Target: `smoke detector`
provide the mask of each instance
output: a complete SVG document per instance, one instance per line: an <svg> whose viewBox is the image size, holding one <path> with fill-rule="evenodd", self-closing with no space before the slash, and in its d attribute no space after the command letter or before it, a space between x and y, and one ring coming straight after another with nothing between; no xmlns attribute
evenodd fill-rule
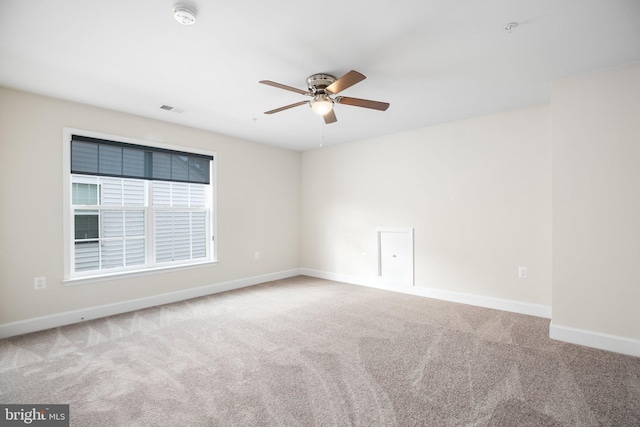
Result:
<svg viewBox="0 0 640 427"><path fill-rule="evenodd" d="M197 11L194 7L186 4L176 4L173 8L173 13L175 18L180 24L185 25L191 25L195 24Z"/></svg>
<svg viewBox="0 0 640 427"><path fill-rule="evenodd" d="M518 23L514 22L510 22L512 23L509 23L504 26L504 30L508 32L509 34L513 33L511 32L518 27Z"/></svg>

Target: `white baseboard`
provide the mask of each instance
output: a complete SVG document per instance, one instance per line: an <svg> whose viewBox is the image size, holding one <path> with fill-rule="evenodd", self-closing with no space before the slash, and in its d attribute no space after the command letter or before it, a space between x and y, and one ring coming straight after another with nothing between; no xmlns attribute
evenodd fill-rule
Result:
<svg viewBox="0 0 640 427"><path fill-rule="evenodd" d="M429 288L425 288L395 285L379 281L374 278L365 278L332 273L310 269L300 268L300 274L330 280L409 294L460 303L501 310L551 319L552 309L548 306L520 302ZM551 339L623 354L640 357L640 341L633 339L557 325L551 321L549 335Z"/></svg>
<svg viewBox="0 0 640 427"><path fill-rule="evenodd" d="M142 298L66 312L8 323L0 325L0 339L57 327L103 317L185 300L255 285L267 282L296 276L301 274L299 269L290 270L224 282Z"/></svg>
<svg viewBox="0 0 640 427"><path fill-rule="evenodd" d="M302 275L409 294L512 312L546 318L551 318L551 307L547 306L428 288L400 286L382 282L375 279L344 275L303 268L234 280L132 300L34 318L0 325L0 339L57 327L84 321L199 297L255 285L271 281ZM551 322L549 335L552 339L633 356L640 357L640 341L628 338L558 325Z"/></svg>
<svg viewBox="0 0 640 427"><path fill-rule="evenodd" d="M549 335L552 339L599 349L633 356L640 357L640 340L596 332L570 327L558 325L551 321Z"/></svg>
<svg viewBox="0 0 640 427"><path fill-rule="evenodd" d="M386 283L373 278L364 278L320 271L311 269L301 268L300 273L304 275L347 283L387 290L431 298L477 306L545 318L551 319L551 307L549 306L528 303L483 296L422 287L408 286Z"/></svg>

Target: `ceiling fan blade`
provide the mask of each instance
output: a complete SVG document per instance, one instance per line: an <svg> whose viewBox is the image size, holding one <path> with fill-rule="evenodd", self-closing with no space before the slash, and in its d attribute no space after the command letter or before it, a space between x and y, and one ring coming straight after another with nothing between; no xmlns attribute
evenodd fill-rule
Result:
<svg viewBox="0 0 640 427"><path fill-rule="evenodd" d="M383 111L387 110L390 105L389 103L369 100L349 97L341 97L336 97L335 101L341 104L367 108L372 109Z"/></svg>
<svg viewBox="0 0 640 427"><path fill-rule="evenodd" d="M285 106L271 110L264 112L264 114L271 114L275 113L292 108L309 103L309 101L303 101Z"/></svg>
<svg viewBox="0 0 640 427"><path fill-rule="evenodd" d="M330 124L336 122L337 120L334 110L333 109L327 113L323 116L326 124Z"/></svg>
<svg viewBox="0 0 640 427"><path fill-rule="evenodd" d="M363 74L353 70L348 72L348 73L341 77L326 88L325 90L333 94L337 94L342 91L358 83L366 78Z"/></svg>
<svg viewBox="0 0 640 427"><path fill-rule="evenodd" d="M310 97L311 93L310 92L282 84L268 80L261 80L263 81L259 81L259 83L287 90L298 93L304 95L309 95Z"/></svg>

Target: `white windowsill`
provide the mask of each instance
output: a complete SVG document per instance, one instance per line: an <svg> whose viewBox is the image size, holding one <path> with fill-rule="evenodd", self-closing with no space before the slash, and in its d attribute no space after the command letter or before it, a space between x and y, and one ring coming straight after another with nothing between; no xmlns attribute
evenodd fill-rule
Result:
<svg viewBox="0 0 640 427"><path fill-rule="evenodd" d="M92 276L87 276L64 279L62 282L63 286L71 286L87 284L106 281L125 279L162 273L198 268L209 267L218 264L218 259L213 261L207 261L198 263L173 266L157 267L143 270L131 271L103 274Z"/></svg>

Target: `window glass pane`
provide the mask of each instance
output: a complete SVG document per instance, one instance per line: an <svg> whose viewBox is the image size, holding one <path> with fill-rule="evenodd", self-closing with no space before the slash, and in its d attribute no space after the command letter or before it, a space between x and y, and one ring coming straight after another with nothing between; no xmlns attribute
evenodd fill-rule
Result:
<svg viewBox="0 0 640 427"><path fill-rule="evenodd" d="M157 211L155 218L156 250L156 262L160 263L164 262L168 262L173 260L172 240L173 234L173 228L172 211Z"/></svg>
<svg viewBox="0 0 640 427"><path fill-rule="evenodd" d="M126 259L126 266L141 265L145 264L145 240L142 238L135 239L125 239Z"/></svg>
<svg viewBox="0 0 640 427"><path fill-rule="evenodd" d="M96 239L99 238L99 220L98 211L76 210L74 217L74 235L76 240Z"/></svg>
<svg viewBox="0 0 640 427"><path fill-rule="evenodd" d="M171 206L171 183L164 181L155 181L153 184L153 200L152 202L154 206Z"/></svg>
<svg viewBox="0 0 640 427"><path fill-rule="evenodd" d="M172 198L171 202L171 206L176 207L189 207L189 183L180 183L172 182L171 185L172 189L171 194Z"/></svg>
<svg viewBox="0 0 640 427"><path fill-rule="evenodd" d="M188 181L189 177L189 159L187 156L171 155L172 160L171 179L181 181Z"/></svg>
<svg viewBox="0 0 640 427"><path fill-rule="evenodd" d="M192 236L192 258L196 259L206 257L206 246L207 242L206 229L206 212L191 212Z"/></svg>
<svg viewBox="0 0 640 427"><path fill-rule="evenodd" d="M109 241L103 241L101 251L101 268L109 268L124 267L124 253L123 240L119 240Z"/></svg>
<svg viewBox="0 0 640 427"><path fill-rule="evenodd" d="M75 205L98 205L98 188L97 184L73 183L72 186L72 203Z"/></svg>
<svg viewBox="0 0 640 427"><path fill-rule="evenodd" d="M138 177L142 178L145 177L145 152L140 150L124 148L123 151L123 175L130 177Z"/></svg>
<svg viewBox="0 0 640 427"><path fill-rule="evenodd" d="M208 183L209 181L209 166L210 162L208 159L189 157L189 182Z"/></svg>
<svg viewBox="0 0 640 427"><path fill-rule="evenodd" d="M207 186L200 184L190 184L190 202L189 207L205 207L206 203L206 190Z"/></svg>
<svg viewBox="0 0 640 427"><path fill-rule="evenodd" d="M106 238L122 237L124 234L124 211L112 211L106 210L102 211L102 215L103 237Z"/></svg>
<svg viewBox="0 0 640 427"><path fill-rule="evenodd" d="M171 156L170 154L154 152L152 155L152 161L153 165L152 170L152 177L155 179L171 180Z"/></svg>
<svg viewBox="0 0 640 427"><path fill-rule="evenodd" d="M98 146L97 144L74 141L72 141L71 150L71 172L98 173Z"/></svg>
<svg viewBox="0 0 640 427"><path fill-rule="evenodd" d="M179 211L159 211L156 215L156 262L165 262L191 259L191 240L190 213Z"/></svg>
<svg viewBox="0 0 640 427"><path fill-rule="evenodd" d="M124 213L125 217L125 234L127 237L140 236L144 236L145 232L144 215L144 211L127 211Z"/></svg>
<svg viewBox="0 0 640 427"><path fill-rule="evenodd" d="M98 150L99 164L99 173L102 174L122 176L122 148L108 145L100 145Z"/></svg>
<svg viewBox="0 0 640 427"><path fill-rule="evenodd" d="M74 260L76 272L98 270L100 266L99 261L99 249L100 247L98 242L91 242L75 243L75 256Z"/></svg>
<svg viewBox="0 0 640 427"><path fill-rule="evenodd" d="M129 206L145 206L145 182L141 180L124 179L123 182L124 190L124 205Z"/></svg>
<svg viewBox="0 0 640 427"><path fill-rule="evenodd" d="M190 229L190 217L189 212L178 211L173 213L173 250L174 254L173 256L174 260L180 260L189 259L191 254Z"/></svg>
<svg viewBox="0 0 640 427"><path fill-rule="evenodd" d="M123 197L122 178L101 178L102 188L102 205L111 205L122 206L123 202Z"/></svg>

